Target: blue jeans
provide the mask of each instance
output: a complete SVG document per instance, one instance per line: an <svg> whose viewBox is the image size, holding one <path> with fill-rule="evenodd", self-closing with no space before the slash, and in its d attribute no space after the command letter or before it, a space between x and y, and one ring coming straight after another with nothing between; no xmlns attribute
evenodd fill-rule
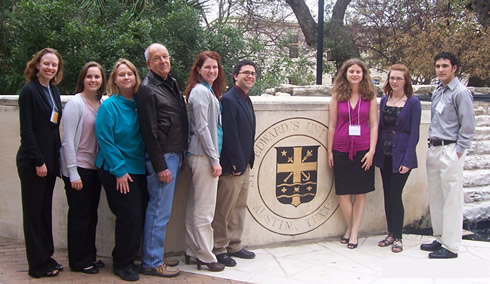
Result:
<svg viewBox="0 0 490 284"><path fill-rule="evenodd" d="M150 160L147 155L145 161L148 174L147 179L149 198L145 219L143 244L142 253L143 268L154 268L163 264L164 250L166 227L170 217L173 199L178 176L180 173L182 158L182 153L165 153L164 158L171 173L172 178L170 183L161 182L158 176L158 173L154 171Z"/></svg>

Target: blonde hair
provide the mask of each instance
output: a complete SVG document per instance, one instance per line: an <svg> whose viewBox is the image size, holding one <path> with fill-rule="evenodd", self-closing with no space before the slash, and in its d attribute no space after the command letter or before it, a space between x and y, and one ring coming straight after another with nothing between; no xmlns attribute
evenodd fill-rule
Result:
<svg viewBox="0 0 490 284"><path fill-rule="evenodd" d="M50 84L55 85L59 84L61 82L63 75L63 67L64 63L62 57L56 49L50 48L44 48L36 53L31 60L26 63L26 67L24 71L24 76L27 83L32 81L37 78L37 74L39 71L36 66L44 55L49 53L53 54L57 57L59 61L56 75L50 80Z"/></svg>
<svg viewBox="0 0 490 284"><path fill-rule="evenodd" d="M363 77L360 83L359 89L360 93L362 99L366 100L370 100L376 96L376 90L373 84L367 68L365 64L361 60L357 58L353 58L344 62L339 70L335 79L332 91L338 101L345 101L349 99L352 93L352 88L351 90L350 84L347 79L347 71L352 65L357 65L361 68L363 73Z"/></svg>
<svg viewBox="0 0 490 284"><path fill-rule="evenodd" d="M115 83L115 78L117 74L117 70L121 65L125 65L134 73L135 77L136 84L133 88L133 92L136 93L138 89L141 84L141 81L136 68L133 63L132 64L129 60L122 58L115 62L114 66L107 82L108 88L107 94L110 96L113 94L120 94L119 89L117 85Z"/></svg>

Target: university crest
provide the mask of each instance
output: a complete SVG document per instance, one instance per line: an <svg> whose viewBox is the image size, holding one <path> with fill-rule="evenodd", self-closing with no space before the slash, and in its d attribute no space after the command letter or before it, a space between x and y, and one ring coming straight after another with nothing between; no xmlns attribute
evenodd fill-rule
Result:
<svg viewBox="0 0 490 284"><path fill-rule="evenodd" d="M313 200L317 191L318 148L321 146L315 146L287 147L275 147L277 156L276 171L276 197L279 202L285 204L290 204L297 208L302 203L307 203Z"/></svg>

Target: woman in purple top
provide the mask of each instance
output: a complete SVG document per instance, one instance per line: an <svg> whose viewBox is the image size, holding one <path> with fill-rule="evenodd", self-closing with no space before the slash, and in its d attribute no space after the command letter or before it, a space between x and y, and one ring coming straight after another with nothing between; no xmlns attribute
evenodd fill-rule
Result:
<svg viewBox="0 0 490 284"><path fill-rule="evenodd" d="M335 79L331 97L328 132L328 162L334 173L336 191L344 218L347 224L347 229L341 239L341 244L347 244L348 248L353 249L358 246L358 231L365 205L366 193L374 190L374 167L372 167L378 132L376 92L365 64L360 59L348 59L341 67Z"/></svg>
<svg viewBox="0 0 490 284"><path fill-rule="evenodd" d="M417 168L416 148L419 138L419 130L421 115L421 105L419 99L414 96L408 69L405 65L396 64L391 66L384 89L385 95L381 100L380 107L379 134L375 159L376 166L380 168L383 182L385 210L388 230L388 236L379 242L377 246L384 247L391 245L394 253L403 251L402 236L404 210L402 199L402 191L412 168Z"/></svg>

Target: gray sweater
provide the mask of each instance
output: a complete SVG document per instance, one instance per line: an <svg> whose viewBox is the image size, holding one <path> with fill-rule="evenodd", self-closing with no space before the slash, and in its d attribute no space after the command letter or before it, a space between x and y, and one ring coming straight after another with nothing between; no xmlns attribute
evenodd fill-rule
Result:
<svg viewBox="0 0 490 284"><path fill-rule="evenodd" d="M207 155L212 166L219 164L218 139L217 129L220 113L218 100L212 92L205 86L199 83L191 90L187 107L190 129L188 153L189 152L194 155Z"/></svg>

